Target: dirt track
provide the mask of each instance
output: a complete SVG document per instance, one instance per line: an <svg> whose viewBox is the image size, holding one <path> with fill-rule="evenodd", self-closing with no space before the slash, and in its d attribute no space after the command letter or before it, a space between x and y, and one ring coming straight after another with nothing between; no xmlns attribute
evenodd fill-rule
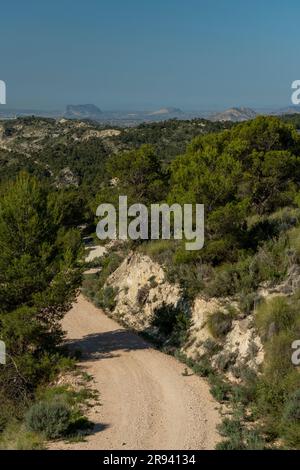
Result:
<svg viewBox="0 0 300 470"><path fill-rule="evenodd" d="M208 386L204 380L193 375L183 377L184 365L175 359L156 350L138 336L124 329L81 296L64 319L63 326L73 347L83 351L82 364L85 370L94 377L96 386L99 390L102 405L92 409L89 418L96 424L93 433L83 442L69 444L65 443L57 443L51 448L62 449L162 449L212 449L219 439L216 429L219 418L217 404L210 395Z"/></svg>

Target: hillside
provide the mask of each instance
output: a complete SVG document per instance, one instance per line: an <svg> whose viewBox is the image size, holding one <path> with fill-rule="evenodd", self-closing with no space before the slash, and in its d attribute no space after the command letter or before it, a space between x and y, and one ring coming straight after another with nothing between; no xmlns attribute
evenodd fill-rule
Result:
<svg viewBox="0 0 300 470"><path fill-rule="evenodd" d="M120 388L127 393L138 372L143 384L160 383L171 400L167 377L182 408L194 407L196 415L205 415L197 390L187 386L186 379L204 388L209 385L211 398L217 401L222 421L218 428L223 440L216 445L220 449L250 449L297 448L300 444L299 401L300 369L292 360L292 343L300 338L299 308L300 270L300 141L298 116L272 117L260 116L242 123L215 123L204 120L181 121L173 120L123 129L102 126L88 121L24 118L1 123L0 240L0 338L6 343L11 358L0 377L0 446L13 446L15 425L20 439L33 439L27 430L38 430L36 445L26 441L26 446L40 446L47 439L64 438L83 421L82 414L87 414L97 425L88 442L103 442L98 433L120 439L116 427L110 430L102 420L109 409L115 426L122 417L123 404L111 406L107 387L117 378L121 381L111 399L116 404ZM186 251L185 240L174 239L113 241L100 246L95 234L97 206L101 203L118 204L119 195L127 195L129 204L139 202L149 207L152 203L205 204L205 242L202 250ZM151 413L144 406L144 395L132 413L132 421L139 422L139 412L144 416L151 431L151 414L164 416L166 447L173 438L172 428L181 422L181 432L195 442L182 422L182 409L172 413L165 393L158 387L154 395L146 395ZM98 341L98 311L80 297L79 310L74 303L80 288L83 295L125 329L134 330L162 351L148 351L153 371L147 375L135 362L146 364L140 337L120 333L126 339L120 344L117 324L107 321L115 333ZM93 396L82 378L85 393L76 391L75 371L79 369L95 375L96 392L106 398L99 418L77 402ZM220 440L204 419L199 430L203 449ZM88 354L80 359L64 341L62 325L66 325L70 340ZM128 441L142 447L148 439L138 425ZM170 368L170 360L160 353L172 355L186 365L181 376ZM65 417L61 429L47 421L48 409ZM99 358L104 356L113 369L107 375ZM87 309L94 320L89 326L84 320ZM195 420L191 412L186 421L195 430ZM165 362L164 374L157 373L160 359ZM129 368L127 381L121 373L126 362ZM67 391L61 385L66 379L73 384ZM132 340L139 351L132 351ZM182 365L174 361L177 372ZM70 324L70 308L74 314ZM185 399L177 397L187 392ZM159 402L164 408L160 413Z"/></svg>
<svg viewBox="0 0 300 470"><path fill-rule="evenodd" d="M105 162L109 155L125 150L136 148L145 142L154 145L161 159L170 159L183 152L188 142L195 136L225 128L225 124L214 123L204 120L181 121L173 120L156 123L142 124L137 127L123 128L112 128L89 121L43 118L27 117L14 120L0 121L0 179L6 179L14 176L22 169L26 169L31 173L53 181L58 178L62 183L67 185L72 182L76 185L84 181L90 183L94 176L101 173ZM67 171L69 179L65 179L63 174Z"/></svg>
<svg viewBox="0 0 300 470"><path fill-rule="evenodd" d="M294 127L277 118L261 116L221 132L198 136L190 144L185 152L171 161L167 176L150 147L144 145L138 150L112 157L107 167L110 176L116 180L113 194L104 186L96 196L96 201L108 200L115 203L117 194L127 194L130 202L138 199L147 205L154 202L205 203L205 243L201 251L187 252L183 242L178 240L158 240L131 242L123 247L118 246L95 265L101 268L100 272L85 276L82 292L121 323L147 336L166 352L174 354L210 383L212 396L231 410L224 418L221 431L226 440L217 447L221 449L256 449L299 446L300 434L298 415L298 403L300 380L299 370L292 361L292 343L300 336L299 309L300 267L299 237L300 217L300 138Z"/></svg>

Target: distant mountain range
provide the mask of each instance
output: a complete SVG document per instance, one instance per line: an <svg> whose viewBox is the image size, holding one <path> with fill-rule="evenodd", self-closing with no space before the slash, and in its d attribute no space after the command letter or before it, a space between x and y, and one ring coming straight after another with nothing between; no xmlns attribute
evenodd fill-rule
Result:
<svg viewBox="0 0 300 470"><path fill-rule="evenodd" d="M274 112L270 113L271 114L279 115L288 114L299 114L300 112L300 106L290 106L288 107L282 108Z"/></svg>
<svg viewBox="0 0 300 470"><path fill-rule="evenodd" d="M148 113L149 116L161 116L173 114L183 114L183 112L181 109L173 107L169 107L167 108L162 108L158 110Z"/></svg>
<svg viewBox="0 0 300 470"><path fill-rule="evenodd" d="M216 121L222 121L241 122L249 120L254 118L258 115L273 115L296 114L300 113L300 106L290 106L288 107L282 108L275 110L269 111L271 110L254 110L250 108L244 107L235 107L231 108L219 113L214 114L208 117L209 120Z"/></svg>
<svg viewBox="0 0 300 470"><path fill-rule="evenodd" d="M233 122L242 122L253 118L258 115L272 115L295 114L300 113L300 106L289 106L285 108L257 110L245 107L233 107L224 111L212 114L206 111L184 111L175 107L164 107L153 111L104 111L93 104L68 104L65 111L49 111L25 109L9 109L5 106L0 108L0 119L13 119L17 117L30 116L60 118L79 120L88 120L116 126L124 126L128 127L137 125L144 122L157 122L172 119L188 120L198 118L205 118L214 122L224 122L228 121Z"/></svg>
<svg viewBox="0 0 300 470"><path fill-rule="evenodd" d="M257 116L257 112L252 109L243 107L237 108L238 107L233 107L223 112L212 115L210 118L213 121L225 121L240 122L255 118Z"/></svg>
<svg viewBox="0 0 300 470"><path fill-rule="evenodd" d="M103 116L103 112L96 106L92 104L86 104L82 105L67 105L66 110L64 117L68 119L87 119L98 120L102 118Z"/></svg>
<svg viewBox="0 0 300 470"><path fill-rule="evenodd" d="M10 119L20 117L29 116L57 118L57 117L62 116L63 113L57 110L55 111L50 111L31 109L9 108L5 106L0 106L0 119Z"/></svg>

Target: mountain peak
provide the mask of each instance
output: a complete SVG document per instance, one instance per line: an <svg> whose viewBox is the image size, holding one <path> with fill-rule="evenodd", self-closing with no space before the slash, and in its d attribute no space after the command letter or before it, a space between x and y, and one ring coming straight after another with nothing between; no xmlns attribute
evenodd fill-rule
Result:
<svg viewBox="0 0 300 470"><path fill-rule="evenodd" d="M102 111L96 106L92 104L84 104L80 105L67 105L65 115L66 118L73 119L97 119L102 115Z"/></svg>
<svg viewBox="0 0 300 470"><path fill-rule="evenodd" d="M148 113L149 116L155 116L173 114L181 114L184 112L180 109L175 107L165 107L167 108L162 108L158 110Z"/></svg>
<svg viewBox="0 0 300 470"><path fill-rule="evenodd" d="M213 121L225 121L240 122L248 120L255 118L257 114L253 109L245 107L233 107L229 109L228 109L223 112L212 115L210 119Z"/></svg>

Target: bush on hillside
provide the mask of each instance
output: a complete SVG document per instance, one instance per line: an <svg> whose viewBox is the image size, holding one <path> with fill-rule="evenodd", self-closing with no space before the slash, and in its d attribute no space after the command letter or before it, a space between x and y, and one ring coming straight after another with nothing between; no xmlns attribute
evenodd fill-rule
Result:
<svg viewBox="0 0 300 470"><path fill-rule="evenodd" d="M212 335L215 339L223 339L230 330L232 325L232 317L229 313L225 313L222 311L217 311L208 316L207 325Z"/></svg>
<svg viewBox="0 0 300 470"><path fill-rule="evenodd" d="M171 305L164 304L155 310L154 315L152 322L152 326L157 327L160 333L167 339L170 346L179 347L186 339L187 334L190 324L190 319L187 313L178 308Z"/></svg>
<svg viewBox="0 0 300 470"><path fill-rule="evenodd" d="M71 409L66 403L58 401L51 402L40 402L33 405L26 414L25 419L27 430L41 433L50 439L55 439L65 435L71 423Z"/></svg>

